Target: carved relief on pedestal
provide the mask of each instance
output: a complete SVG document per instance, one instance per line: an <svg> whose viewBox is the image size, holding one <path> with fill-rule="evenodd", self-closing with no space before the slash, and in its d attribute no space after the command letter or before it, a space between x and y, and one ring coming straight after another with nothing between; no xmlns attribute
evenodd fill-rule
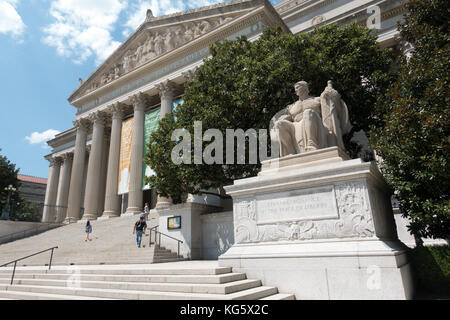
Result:
<svg viewBox="0 0 450 320"><path fill-rule="evenodd" d="M118 78L122 75L131 71L154 59L183 45L188 42L193 40L207 33L213 29L234 19L235 18L229 16L190 22L157 30L150 30L134 45L127 49L123 57L106 72L92 83L85 92L88 93L93 91L101 86L105 85ZM153 17L150 11L146 21L150 21Z"/></svg>
<svg viewBox="0 0 450 320"><path fill-rule="evenodd" d="M238 201L234 205L235 229L236 243L242 243L272 241L283 241L333 238L372 237L375 233L369 201L367 194L367 188L364 182L346 182L333 185L339 214L337 218L327 219L309 219L298 221L283 221L272 223L266 223L262 224L257 221L258 213L257 211L256 200L251 199Z"/></svg>
<svg viewBox="0 0 450 320"><path fill-rule="evenodd" d="M256 222L256 205L255 200L242 200L234 203L234 209L235 229L235 239L236 243L253 242L258 240L258 230Z"/></svg>

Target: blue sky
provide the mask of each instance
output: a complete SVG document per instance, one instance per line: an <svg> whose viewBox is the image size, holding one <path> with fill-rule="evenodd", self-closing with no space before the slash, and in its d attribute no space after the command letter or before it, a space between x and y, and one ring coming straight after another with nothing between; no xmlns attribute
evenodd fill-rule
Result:
<svg viewBox="0 0 450 320"><path fill-rule="evenodd" d="M142 23L147 9L152 9L154 15L159 16L221 2L216 0L191 0L187 1L175 0L0 0L0 149L0 153L16 164L22 174L44 177L48 176L48 163L43 157L52 151L45 143L57 133L72 127L76 109L68 103L67 98L78 85L78 78L86 79L102 61ZM273 5L282 0L272 0Z"/></svg>

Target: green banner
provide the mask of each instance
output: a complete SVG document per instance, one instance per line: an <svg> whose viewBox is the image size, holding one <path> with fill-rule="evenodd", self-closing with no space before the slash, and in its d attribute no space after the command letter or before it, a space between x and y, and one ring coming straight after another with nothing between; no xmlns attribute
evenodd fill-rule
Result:
<svg viewBox="0 0 450 320"><path fill-rule="evenodd" d="M148 151L148 149L147 145L150 139L150 137L151 133L157 130L159 124L160 114L160 109L157 109L157 110L150 112L145 115L144 134L144 157ZM150 176L154 175L154 171L146 164L144 162L143 167L143 176L145 179L145 176ZM151 189L150 188L150 186L145 184L144 179L143 180L143 190Z"/></svg>

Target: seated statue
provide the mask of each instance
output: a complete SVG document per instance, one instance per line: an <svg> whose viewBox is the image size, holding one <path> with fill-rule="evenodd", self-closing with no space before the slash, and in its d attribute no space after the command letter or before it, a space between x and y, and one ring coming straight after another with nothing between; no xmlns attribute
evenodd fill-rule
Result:
<svg viewBox="0 0 450 320"><path fill-rule="evenodd" d="M321 97L310 97L309 92L308 83L304 81L300 81L294 85L295 91L299 98L299 100L277 113L272 119L270 125L270 131L271 139L278 143L280 147L280 157L286 156L292 154L297 154L328 147L337 146L345 150L342 136L350 131L351 126L349 120L348 109L345 103L341 98L339 93L334 89L330 80Z"/></svg>

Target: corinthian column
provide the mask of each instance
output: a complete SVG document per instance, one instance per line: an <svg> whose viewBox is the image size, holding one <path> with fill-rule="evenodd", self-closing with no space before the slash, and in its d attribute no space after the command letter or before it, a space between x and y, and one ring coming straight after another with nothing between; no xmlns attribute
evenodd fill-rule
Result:
<svg viewBox="0 0 450 320"><path fill-rule="evenodd" d="M116 103L111 107L112 115L111 137L110 142L106 188L105 203L105 209L102 216L105 217L115 217L120 216L120 206L121 198L118 194L118 184L119 170L120 152L121 134L124 104Z"/></svg>
<svg viewBox="0 0 450 320"><path fill-rule="evenodd" d="M56 201L58 189L58 184L60 172L61 160L60 158L55 158L51 157L47 159L50 163L49 171L48 180L45 198L43 215L42 222L49 223L55 223L56 205Z"/></svg>
<svg viewBox="0 0 450 320"><path fill-rule="evenodd" d="M63 161L62 166L60 172L60 177L58 185L58 190L56 204L56 222L59 223L63 221L66 217L67 213L68 198L70 183L70 178L72 167L73 157L73 153L67 153L62 156Z"/></svg>
<svg viewBox="0 0 450 320"><path fill-rule="evenodd" d="M131 166L130 182L129 189L127 213L137 213L142 212L143 200L143 193L142 189L143 177L143 161L144 139L144 126L146 102L146 95L140 93L133 96L132 99L134 110L134 122L132 143Z"/></svg>
<svg viewBox="0 0 450 320"><path fill-rule="evenodd" d="M83 219L93 220L97 219L98 211L100 204L100 193L101 171L102 154L104 141L105 122L106 122L105 114L101 112L95 112L89 117L93 124L92 146L89 158L87 179L86 184L85 205L85 209Z"/></svg>
<svg viewBox="0 0 450 320"><path fill-rule="evenodd" d="M155 86L159 91L160 96L161 100L161 104L160 119L161 119L166 115L172 111L173 97L173 91L174 87L172 83L168 80L167 80ZM157 209L168 206L172 203L172 199L170 198L163 197L158 194L156 208Z"/></svg>
<svg viewBox="0 0 450 320"><path fill-rule="evenodd" d="M173 95L173 90L174 88L172 83L168 80L165 81L156 85L156 87L159 91L160 96L161 100L161 105L160 118L162 119L164 116L172 111Z"/></svg>
<svg viewBox="0 0 450 320"><path fill-rule="evenodd" d="M69 222L75 222L79 220L81 215L81 208L83 181L85 164L86 154L86 142L89 126L89 122L85 119L81 119L73 122L77 130L73 162L71 173L70 185L69 190L68 209L66 221Z"/></svg>

